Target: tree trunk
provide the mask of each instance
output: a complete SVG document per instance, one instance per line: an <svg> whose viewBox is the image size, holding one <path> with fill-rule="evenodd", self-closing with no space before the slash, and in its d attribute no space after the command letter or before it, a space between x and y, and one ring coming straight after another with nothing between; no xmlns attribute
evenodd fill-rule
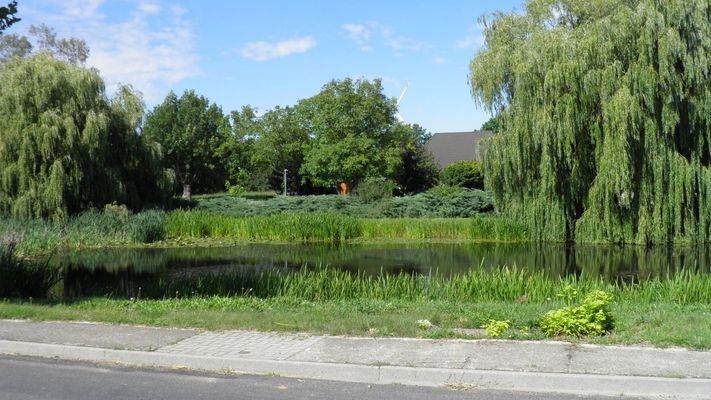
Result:
<svg viewBox="0 0 711 400"><path fill-rule="evenodd" d="M182 198L186 200L190 201L192 197L192 193L191 186L190 184L183 184L183 193Z"/></svg>

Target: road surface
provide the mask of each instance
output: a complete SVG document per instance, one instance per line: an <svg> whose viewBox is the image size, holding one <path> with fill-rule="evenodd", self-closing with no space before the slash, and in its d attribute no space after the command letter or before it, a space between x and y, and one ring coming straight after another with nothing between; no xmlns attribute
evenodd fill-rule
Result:
<svg viewBox="0 0 711 400"><path fill-rule="evenodd" d="M186 399L232 400L239 399L262 400L313 399L317 400L336 399L453 400L519 400L602 400L610 397L590 397L481 390L471 387L434 388L397 385L374 385L312 380L290 379L272 376L256 376L229 374L220 375L176 370L169 371L161 370L128 368L51 360L0 356L0 400L116 400L120 399L143 400L179 400Z"/></svg>

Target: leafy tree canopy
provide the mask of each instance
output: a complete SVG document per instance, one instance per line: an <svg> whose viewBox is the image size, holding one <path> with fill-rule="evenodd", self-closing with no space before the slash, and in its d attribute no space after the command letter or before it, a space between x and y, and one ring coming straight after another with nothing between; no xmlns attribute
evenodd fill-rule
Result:
<svg viewBox="0 0 711 400"><path fill-rule="evenodd" d="M404 194L411 194L425 191L437 184L439 173L439 168L432 155L425 147L425 143L432 136L430 132L417 124L409 125L401 124L395 127L393 134L400 139L401 163L393 177L398 186L398 192Z"/></svg>
<svg viewBox="0 0 711 400"><path fill-rule="evenodd" d="M302 172L318 186L331 187L340 181L353 185L369 176L378 177L390 177L397 171L402 162L398 138L393 132L397 124L395 117L395 101L384 96L381 81L343 79L331 81L325 85L320 93L315 96L300 102L298 106L306 119L306 127L313 137L313 143L306 152Z"/></svg>
<svg viewBox="0 0 711 400"><path fill-rule="evenodd" d="M0 35L2 32L13 24L20 21L22 19L15 17L18 11L17 6L17 1L12 1L6 6L0 6Z"/></svg>
<svg viewBox="0 0 711 400"><path fill-rule="evenodd" d="M192 185L197 184L202 191L214 191L222 189L227 178L224 161L219 157L221 145L226 142L229 135L229 122L217 105L211 104L207 98L197 95L193 90L187 90L179 98L172 92L166 97L162 104L158 105L148 115L145 122L144 131L145 136L161 145L164 157L164 165L174 171L177 180L182 186L184 198L190 199L192 194Z"/></svg>
<svg viewBox="0 0 711 400"><path fill-rule="evenodd" d="M0 213L22 217L64 219L69 215L91 207L101 207L115 200L136 209L165 201L167 178L160 167L157 149L147 144L137 132L143 115L143 104L139 96L128 87L120 87L113 99L108 99L105 94L104 83L96 70L80 68L57 60L46 53L23 59L16 59L0 65L0 80L4 88L0 92L0 173Z"/></svg>
<svg viewBox="0 0 711 400"><path fill-rule="evenodd" d="M56 58L75 65L83 65L89 56L90 51L85 41L77 38L58 38L54 29L43 24L41 25L31 25L29 29L29 37L22 35L13 34L0 36L0 62L15 57L25 57L31 54L36 49L40 52L46 52L51 54Z"/></svg>
<svg viewBox="0 0 711 400"><path fill-rule="evenodd" d="M488 120L481 126L480 130L485 131L490 131L495 133L499 132L500 128L500 121L498 115L493 117L492 117Z"/></svg>
<svg viewBox="0 0 711 400"><path fill-rule="evenodd" d="M711 68L711 4L706 0L528 0L523 13L498 13L485 21L485 46L470 63L470 82L475 99L495 115L501 113L505 121L505 133L489 140L486 161L487 187L494 192L499 207L522 218L529 226L535 239L602 241L650 243L680 241L708 241L711 237L711 154Z"/></svg>

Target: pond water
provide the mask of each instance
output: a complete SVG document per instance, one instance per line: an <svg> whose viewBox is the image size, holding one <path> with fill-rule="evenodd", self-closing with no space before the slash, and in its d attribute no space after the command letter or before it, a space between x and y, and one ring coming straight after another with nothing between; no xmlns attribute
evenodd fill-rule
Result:
<svg viewBox="0 0 711 400"><path fill-rule="evenodd" d="M180 278L222 276L231 280L239 271L269 268L287 271L308 268L330 267L368 274L457 274L473 268L496 269L506 266L545 272L547 276L556 277L570 275L583 276L599 276L605 279L628 282L658 277L666 278L682 270L711 273L711 246L691 247L583 246L515 244L485 244L349 245L343 246L309 245L245 244L231 247L193 248L154 248L142 249L120 248L63 252L56 254L52 262L62 268L62 281L59 296L70 297L96 295L135 296L139 288L158 287L157 282Z"/></svg>

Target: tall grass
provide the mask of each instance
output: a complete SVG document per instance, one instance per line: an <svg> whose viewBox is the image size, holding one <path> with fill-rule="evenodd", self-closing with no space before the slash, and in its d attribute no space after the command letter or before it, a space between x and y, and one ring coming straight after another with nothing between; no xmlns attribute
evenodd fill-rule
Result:
<svg viewBox="0 0 711 400"><path fill-rule="evenodd" d="M444 276L435 273L428 276L404 274L394 275L383 274L375 276L327 268L312 270L304 268L297 271L287 272L270 269L260 270L247 270L185 278L175 277L158 281L144 292L149 296L202 295L281 297L297 300L320 301L363 299L392 301L397 300L413 301L422 299L458 302L517 302L542 304L556 299L564 286L569 285L582 294L597 290L604 290L612 293L617 301L637 303L670 302L681 304L711 303L711 274L686 272L669 279L656 278L632 284L606 281L599 277L581 278L570 276L563 278L551 278L543 272L530 272L524 269L504 268L497 271L474 269L460 275Z"/></svg>
<svg viewBox="0 0 711 400"><path fill-rule="evenodd" d="M458 240L482 242L521 242L529 240L526 228L503 217L488 217L458 218L443 218L421 219L413 218L391 219L362 219L363 229L362 239L401 239L424 240Z"/></svg>
<svg viewBox="0 0 711 400"><path fill-rule="evenodd" d="M57 268L49 265L49 259L41 260L24 259L17 256L16 249L23 239L15 232L7 231L0 234L0 298L15 297L24 297L39 298L47 296L49 291L61 278L61 271Z"/></svg>
<svg viewBox="0 0 711 400"><path fill-rule="evenodd" d="M252 217L233 217L223 216L197 211L177 211L169 214L168 220L167 231L169 237L177 237L200 238L204 237L262 241L288 241L340 243L361 235L361 225L357 219L338 214L288 214Z"/></svg>
<svg viewBox="0 0 711 400"><path fill-rule="evenodd" d="M419 219L415 218L387 219L359 219L339 214L289 214L243 217L232 217L197 211L175 211L168 215L167 236L174 238L228 238L240 240L320 242L339 243L352 239L367 240L385 239L390 240L447 240L512 242L526 240L527 234L524 228L502 217L446 218Z"/></svg>
<svg viewBox="0 0 711 400"><path fill-rule="evenodd" d="M146 243L165 239L166 214L162 211L151 210L133 214L121 207L108 207L102 211L96 210L86 211L75 216L63 223L58 223L41 220L20 220L0 217L0 234L7 232L15 232L21 236L22 240L18 247L21 252L26 253L48 252L58 247L97 247L111 245L120 245L134 243Z"/></svg>

